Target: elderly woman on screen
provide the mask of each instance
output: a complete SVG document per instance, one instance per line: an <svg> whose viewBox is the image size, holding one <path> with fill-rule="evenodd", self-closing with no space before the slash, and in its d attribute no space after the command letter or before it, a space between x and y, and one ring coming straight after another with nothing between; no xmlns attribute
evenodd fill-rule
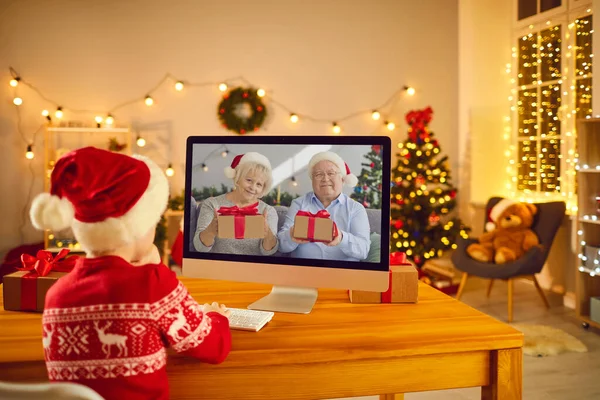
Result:
<svg viewBox="0 0 600 400"><path fill-rule="evenodd" d="M358 261L366 259L370 248L370 227L366 211L363 206L342 192L342 185L353 187L357 184L357 178L350 171L347 165L340 156L335 153L327 151L315 154L311 159L308 166L308 170L312 183L313 191L306 194L294 200L289 208L284 224L278 233L280 252L289 253L294 257L318 259L326 259L348 261ZM329 243L311 242L294 237L294 223L295 217L299 210L315 213L321 210L329 211L330 217L337 226L337 236Z"/></svg>
<svg viewBox="0 0 600 400"><path fill-rule="evenodd" d="M231 166L225 169L225 175L229 178L233 179L234 187L232 191L222 195L206 199L202 203L198 217L196 231L193 238L194 248L200 252L252 255L272 255L278 250L277 227L277 214L274 208L259 200L263 195L267 193L272 183L271 166L269 161L264 155L254 152L248 152L242 155L237 155L233 160ZM250 206L258 202L258 212L264 216L264 239L231 239L218 237L218 210L222 207L232 207L236 206L240 208Z"/></svg>

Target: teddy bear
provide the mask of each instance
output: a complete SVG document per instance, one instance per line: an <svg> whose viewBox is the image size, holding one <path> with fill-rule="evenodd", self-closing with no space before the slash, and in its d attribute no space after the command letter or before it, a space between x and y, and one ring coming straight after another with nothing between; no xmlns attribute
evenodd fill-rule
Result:
<svg viewBox="0 0 600 400"><path fill-rule="evenodd" d="M467 253L473 258L484 263L494 262L498 265L514 261L523 255L531 248L539 245L539 240L536 234L531 229L537 209L534 204L519 202L509 199L501 199L491 210L489 216L492 222L486 224L486 232L481 235L477 243L473 243L467 247Z"/></svg>

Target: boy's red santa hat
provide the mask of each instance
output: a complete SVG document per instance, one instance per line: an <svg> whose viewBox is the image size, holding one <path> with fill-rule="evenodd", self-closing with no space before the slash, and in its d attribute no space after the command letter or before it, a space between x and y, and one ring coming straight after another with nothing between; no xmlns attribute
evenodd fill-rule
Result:
<svg viewBox="0 0 600 400"><path fill-rule="evenodd" d="M87 147L70 152L58 160L52 172L50 193L42 193L35 197L32 203L30 214L33 225L38 229L48 229L58 231L71 227L83 250L99 252L112 250L141 238L157 225L167 206L169 191L168 181L162 170L151 160L142 156L129 156L91 147Z"/></svg>
<svg viewBox="0 0 600 400"><path fill-rule="evenodd" d="M314 155L309 162L308 169L309 174L312 178L313 173L313 169L316 164L322 161L329 161L336 165L339 169L342 175L343 181L346 186L352 187L356 186L358 182L358 178L353 174L351 172L348 166L340 156L333 152L325 151L326 152L321 152Z"/></svg>
<svg viewBox="0 0 600 400"><path fill-rule="evenodd" d="M497 226L499 216L509 207L517 203L516 201L508 198L503 198L490 209L488 213L488 221L485 227L488 232L495 230Z"/></svg>
<svg viewBox="0 0 600 400"><path fill-rule="evenodd" d="M248 153L238 155L233 158L231 165L225 168L225 174L227 178L234 179L235 177L237 168L242 165L250 162L258 164L264 166L269 171L271 171L271 165L267 157L259 153L255 152L246 152Z"/></svg>

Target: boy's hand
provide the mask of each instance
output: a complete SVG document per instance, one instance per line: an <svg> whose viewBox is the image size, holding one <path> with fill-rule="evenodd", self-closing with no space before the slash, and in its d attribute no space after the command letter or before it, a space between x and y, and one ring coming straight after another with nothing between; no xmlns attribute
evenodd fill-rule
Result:
<svg viewBox="0 0 600 400"><path fill-rule="evenodd" d="M205 303L203 306L203 312L205 313L212 312L216 312L228 318L230 317L231 311L227 309L225 305L221 304L220 306L217 302L213 302L212 304Z"/></svg>

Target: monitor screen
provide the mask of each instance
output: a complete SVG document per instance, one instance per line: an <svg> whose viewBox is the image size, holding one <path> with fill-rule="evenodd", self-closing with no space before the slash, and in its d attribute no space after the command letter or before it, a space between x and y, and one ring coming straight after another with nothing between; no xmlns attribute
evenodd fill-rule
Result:
<svg viewBox="0 0 600 400"><path fill-rule="evenodd" d="M377 136L339 137L335 136L239 136L232 137L197 136L188 138L186 157L183 276L187 276L311 287L331 287L386 291L389 266L390 164L391 143L389 137Z"/></svg>

